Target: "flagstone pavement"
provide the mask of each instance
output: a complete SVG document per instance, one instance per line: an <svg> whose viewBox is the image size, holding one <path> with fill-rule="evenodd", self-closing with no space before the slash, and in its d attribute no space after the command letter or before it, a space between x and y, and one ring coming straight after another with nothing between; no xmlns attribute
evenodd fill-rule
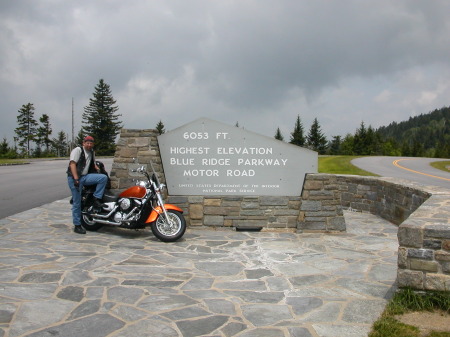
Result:
<svg viewBox="0 0 450 337"><path fill-rule="evenodd" d="M42 337L46 336L75 337L173 337L177 336L242 337L367 337L373 323L380 315L395 290L398 242L396 226L372 214L345 212L347 234L331 234L276 232L240 232L229 229L188 229L183 239L175 243L161 243L148 230L138 231L109 227L82 236L72 231L70 206L67 198L0 220L0 337Z"/></svg>

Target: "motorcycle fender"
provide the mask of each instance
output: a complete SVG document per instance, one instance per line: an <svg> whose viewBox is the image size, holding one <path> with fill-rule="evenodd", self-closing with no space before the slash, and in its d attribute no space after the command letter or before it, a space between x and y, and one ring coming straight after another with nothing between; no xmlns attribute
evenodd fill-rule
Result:
<svg viewBox="0 0 450 337"><path fill-rule="evenodd" d="M163 211L161 207L159 206L158 205L155 209L154 208L145 222L146 223L150 223L154 222ZM174 210L183 213L183 210L180 208L174 205L170 204L165 204L166 211L167 210Z"/></svg>

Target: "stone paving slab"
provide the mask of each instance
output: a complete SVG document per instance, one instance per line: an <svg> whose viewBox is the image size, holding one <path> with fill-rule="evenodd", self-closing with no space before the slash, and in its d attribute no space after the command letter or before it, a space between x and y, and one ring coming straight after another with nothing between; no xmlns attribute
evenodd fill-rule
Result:
<svg viewBox="0 0 450 337"><path fill-rule="evenodd" d="M397 264L397 227L378 217L368 214L346 212L347 234L333 234L270 232L238 232L230 230L188 229L182 241L175 243L161 243L148 231L137 231L108 227L83 235L73 234L68 198L0 220L0 337L37 337L52 336L103 337L154 336L265 337L358 337L367 336L374 321L379 317L395 288Z"/></svg>

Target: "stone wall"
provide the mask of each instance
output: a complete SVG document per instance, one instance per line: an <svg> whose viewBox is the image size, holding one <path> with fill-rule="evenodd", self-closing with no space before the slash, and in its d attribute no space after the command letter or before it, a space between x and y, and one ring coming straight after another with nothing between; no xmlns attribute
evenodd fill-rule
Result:
<svg viewBox="0 0 450 337"><path fill-rule="evenodd" d="M346 227L343 209L372 213L399 225L398 284L401 288L408 286L416 289L435 290L450 290L450 190L422 186L398 179L325 174L308 174L305 179L301 197L233 196L167 196L167 201L176 205L183 209L188 226L229 227L248 230L261 229L269 230L312 231L326 232L345 231ZM122 129L112 168L111 177L113 188L121 189L132 185L134 177L129 174L130 168L136 167L133 157L141 164L153 164L161 180L165 181L163 168L161 163L156 130L136 130Z"/></svg>
<svg viewBox="0 0 450 337"><path fill-rule="evenodd" d="M341 188L341 203L343 207L364 212L369 212L379 216L397 225L401 223L407 218L426 200L431 196L431 192L428 192L417 185L407 181L399 181L399 179L355 176L338 176Z"/></svg>
<svg viewBox="0 0 450 337"><path fill-rule="evenodd" d="M193 226L226 227L233 227L237 229L245 229L249 230L262 229L281 229L295 231L297 227L300 205L300 197L279 197L261 196L257 197L247 196L169 196L168 202L176 205L183 209L188 225Z"/></svg>
<svg viewBox="0 0 450 337"><path fill-rule="evenodd" d="M372 213L397 224L401 223L421 205L431 194L405 182L401 184L387 178L368 177L345 175L321 174L307 174L302 193L298 227L298 231L345 231L345 220L343 216L343 209Z"/></svg>
<svg viewBox="0 0 450 337"><path fill-rule="evenodd" d="M450 191L436 191L407 219L399 226L398 235L399 242L398 265L398 282L400 287L410 287L416 289L450 291Z"/></svg>
<svg viewBox="0 0 450 337"><path fill-rule="evenodd" d="M341 224L340 218L335 216L320 218L328 207L334 207L375 214L399 226L398 235L399 242L398 259L398 286L422 290L445 290L450 291L450 191L436 187L425 186L392 178L367 177L343 175L311 174L306 177L301 204L301 212L303 221L299 221L299 229L308 230L327 230L329 221ZM337 198L340 202L333 202L333 197ZM312 219L320 219L316 223Z"/></svg>
<svg viewBox="0 0 450 337"><path fill-rule="evenodd" d="M157 131L152 129L143 130L127 129L122 129L120 135L115 154L110 176L112 189L123 189L135 184L133 180L140 177L130 174L130 169L138 167L137 163L141 165L148 165L152 164L161 182L165 182L164 173L160 155L157 137L158 135Z"/></svg>
<svg viewBox="0 0 450 337"><path fill-rule="evenodd" d="M308 174L305 179L301 197L301 202L297 228L297 232L310 231L318 231L325 232L346 231L345 219L343 215L343 208L341 204L341 187L336 175L326 174Z"/></svg>

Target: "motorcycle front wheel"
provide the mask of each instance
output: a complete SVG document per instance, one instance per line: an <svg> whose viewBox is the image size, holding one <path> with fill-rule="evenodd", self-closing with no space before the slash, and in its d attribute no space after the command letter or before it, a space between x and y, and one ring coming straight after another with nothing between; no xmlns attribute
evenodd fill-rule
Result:
<svg viewBox="0 0 450 337"><path fill-rule="evenodd" d="M164 214L160 214L156 220L151 225L151 230L155 237L164 242L173 242L179 240L184 234L186 230L186 222L183 215L179 212L174 210L167 210L168 219L167 220Z"/></svg>

